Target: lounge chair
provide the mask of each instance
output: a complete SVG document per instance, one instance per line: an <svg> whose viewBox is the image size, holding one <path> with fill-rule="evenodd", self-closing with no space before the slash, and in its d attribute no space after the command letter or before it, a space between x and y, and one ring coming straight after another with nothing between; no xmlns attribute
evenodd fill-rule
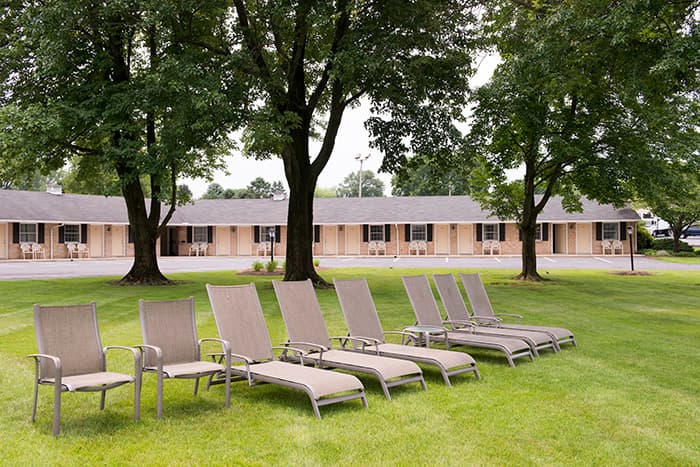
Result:
<svg viewBox="0 0 700 467"><path fill-rule="evenodd" d="M304 356L304 362L311 362L320 368L336 368L370 374L378 378L386 399L391 400L389 388L408 383L419 382L424 390L427 389L420 368L414 363L409 361L350 351L346 349L332 349L331 338L324 323L319 303L310 280L305 281L273 281L273 285L290 339L287 344L308 351ZM352 337L333 337L345 345L354 340Z"/></svg>
<svg viewBox="0 0 700 467"><path fill-rule="evenodd" d="M157 418L162 417L163 379L170 378L195 379L194 388L194 395L198 393L199 379L223 373L225 382L225 407L230 407L230 397L231 361L230 350L226 341L216 338L207 338L197 339L193 297L185 299L162 301L139 301L140 319L144 343L138 346L143 351L143 371L157 373ZM202 343L208 341L218 342L223 346L225 365L200 360L200 350Z"/></svg>
<svg viewBox="0 0 700 467"><path fill-rule="evenodd" d="M483 325L476 320L472 320L458 287L456 280L452 274L435 274L433 278L449 320L454 329L459 329L465 325L478 334L493 335L518 338L527 342L535 356L539 356L539 350L551 349L555 352L559 352L559 347L555 339L548 334L541 331L512 329L493 326Z"/></svg>
<svg viewBox="0 0 700 467"><path fill-rule="evenodd" d="M443 341L447 346L456 345L496 350L504 353L510 366L515 367L514 360L521 357L528 357L530 361L534 359L529 345L521 339L475 334L467 328L460 329L459 331L446 329L426 275L420 276L402 276L402 280L412 306L418 325L443 328L442 332L431 336L431 340Z"/></svg>
<svg viewBox="0 0 700 467"><path fill-rule="evenodd" d="M451 385L449 377L455 375L468 372L473 372L477 379L481 379L473 358L466 353L408 345L387 343L366 279L344 280L334 279L335 287L348 328L350 336L367 340L367 344L362 343L354 347L360 351L437 366L440 371L447 386ZM407 333L398 333L404 335Z"/></svg>
<svg viewBox="0 0 700 467"><path fill-rule="evenodd" d="M570 330L560 327L530 325L518 323L514 324L509 324L503 323L499 316L508 316L522 320L522 316L515 314L495 314L482 282L478 273L474 274L464 274L460 273L460 277L468 297L473 314L472 318L484 323L498 326L504 328L531 331L529 330L544 332L550 335L560 348L561 344L570 343L574 346L577 345L574 335Z"/></svg>
<svg viewBox="0 0 700 467"><path fill-rule="evenodd" d="M319 406L360 398L366 408L367 403L362 383L354 376L282 361L276 360L255 286L252 282L248 285L232 286L214 286L207 284L206 287L221 339L229 342L232 360L241 361L245 364L231 366L232 373L252 385L262 382L269 383L304 391L310 398L315 416L321 418ZM283 355L294 349L284 347Z"/></svg>
<svg viewBox="0 0 700 467"><path fill-rule="evenodd" d="M101 392L100 409L105 409L106 390L134 382L134 421L140 418L141 355L137 348L118 346L102 347L97 322L95 301L90 304L62 306L46 306L34 305L34 320L39 353L29 355L35 362L34 394L31 421L35 421L39 385L49 385L54 387L54 402L53 435L57 436L60 430L61 392ZM120 349L132 352L134 359L134 374L130 375L106 371L106 352L112 349Z"/></svg>

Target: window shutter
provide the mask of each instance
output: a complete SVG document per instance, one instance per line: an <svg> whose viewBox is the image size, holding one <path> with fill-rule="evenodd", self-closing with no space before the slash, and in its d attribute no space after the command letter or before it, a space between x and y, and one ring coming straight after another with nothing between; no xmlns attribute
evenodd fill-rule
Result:
<svg viewBox="0 0 700 467"><path fill-rule="evenodd" d="M14 223L12 224L13 238L12 236L14 245L15 244L19 244L20 243L19 238L19 223Z"/></svg>
<svg viewBox="0 0 700 467"><path fill-rule="evenodd" d="M548 241L549 239L549 223L542 223L541 225L542 241Z"/></svg>
<svg viewBox="0 0 700 467"><path fill-rule="evenodd" d="M61 244L65 243L64 230L64 226L59 226L58 231L58 243Z"/></svg>
<svg viewBox="0 0 700 467"><path fill-rule="evenodd" d="M259 243L260 241L260 226L256 225L255 227L254 225L254 243Z"/></svg>
<svg viewBox="0 0 700 467"><path fill-rule="evenodd" d="M504 223L500 223L499 226L499 241L505 241L506 239L506 224Z"/></svg>
<svg viewBox="0 0 700 467"><path fill-rule="evenodd" d="M281 227L280 225L276 225L275 228L275 243L280 243L281 239Z"/></svg>
<svg viewBox="0 0 700 467"><path fill-rule="evenodd" d="M80 239L81 243L87 243L88 239L88 225L86 224L81 224L80 230L81 229Z"/></svg>
<svg viewBox="0 0 700 467"><path fill-rule="evenodd" d="M428 242L432 242L433 240L433 224L427 224L427 240Z"/></svg>
<svg viewBox="0 0 700 467"><path fill-rule="evenodd" d="M314 243L320 243L320 225L314 225Z"/></svg>
<svg viewBox="0 0 700 467"><path fill-rule="evenodd" d="M384 237L385 242L390 242L391 240L391 225L389 224L385 224L385 239Z"/></svg>
<svg viewBox="0 0 700 467"><path fill-rule="evenodd" d="M476 226L476 241L483 241L483 228L481 223L477 223Z"/></svg>
<svg viewBox="0 0 700 467"><path fill-rule="evenodd" d="M128 225L128 243L134 243L133 240L133 230L131 226L132 225ZM191 243L191 235L188 235L189 242ZM191 230L190 230L187 232L191 234ZM190 229L192 228L187 228Z"/></svg>
<svg viewBox="0 0 700 467"><path fill-rule="evenodd" d="M367 224L363 224L362 229L362 241L364 242L368 242L369 240L369 227Z"/></svg>
<svg viewBox="0 0 700 467"><path fill-rule="evenodd" d="M39 243L43 244L45 241L45 224L39 222L38 227L37 243Z"/></svg>
<svg viewBox="0 0 700 467"><path fill-rule="evenodd" d="M626 222L620 222L619 230L619 234L620 240L626 240Z"/></svg>
<svg viewBox="0 0 700 467"><path fill-rule="evenodd" d="M602 239L602 224L601 222L597 222L595 226L596 232L596 239L597 241L601 241Z"/></svg>
<svg viewBox="0 0 700 467"><path fill-rule="evenodd" d="M192 226L188 226L187 229L187 243L193 243L193 228Z"/></svg>
<svg viewBox="0 0 700 467"><path fill-rule="evenodd" d="M409 224L405 224L405 241L410 241L411 239L411 225Z"/></svg>
<svg viewBox="0 0 700 467"><path fill-rule="evenodd" d="M207 226L207 243L213 243L213 226Z"/></svg>
<svg viewBox="0 0 700 467"><path fill-rule="evenodd" d="M522 241L522 231L519 227L517 230L518 230L518 235L519 241Z"/></svg>

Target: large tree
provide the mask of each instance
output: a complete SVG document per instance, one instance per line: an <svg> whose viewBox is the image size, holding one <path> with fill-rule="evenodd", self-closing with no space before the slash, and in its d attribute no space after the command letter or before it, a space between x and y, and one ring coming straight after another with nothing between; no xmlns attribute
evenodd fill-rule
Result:
<svg viewBox="0 0 700 467"><path fill-rule="evenodd" d="M360 182L360 172L353 172L347 175L336 189L336 197L359 197L360 183L362 184L362 197L381 197L384 193L384 182L375 175L373 171L363 170Z"/></svg>
<svg viewBox="0 0 700 467"><path fill-rule="evenodd" d="M235 68L224 55L212 56L189 44L205 41L217 44L225 1L180 2L128 1L101 2L74 0L11 2L2 9L1 89L0 138L4 179L38 168L45 172L62 167L71 158L82 175L87 177L107 171L116 175L126 206L134 240L134 263L122 283L160 284L168 282L157 267L156 242L176 208L176 181L179 176L205 176L221 166L221 157L228 148L228 134L232 122L236 122L241 103ZM144 179L152 198L145 199ZM165 213L161 212L162 201L170 205Z"/></svg>
<svg viewBox="0 0 700 467"><path fill-rule="evenodd" d="M435 158L430 155L418 154L407 159L405 163L392 178L392 196L424 196L447 195L468 195L470 191L470 174L474 164L462 157L459 151L448 157Z"/></svg>
<svg viewBox="0 0 700 467"><path fill-rule="evenodd" d="M473 126L470 135L473 150L484 163L484 169L476 172L481 189L473 192L483 205L502 218L515 219L522 234L522 268L519 278L537 280L535 241L537 217L553 194L562 194L566 209L579 209L578 199L583 194L600 201L620 204L631 197L636 185L654 176L667 154L657 150L668 139L681 139L697 131L697 115L691 92L697 90L698 54L697 2L629 0L624 2L603 2L594 0L537 2L504 0L484 3L484 35L502 59L491 80L476 91ZM522 182L511 182L507 176L509 170L524 171Z"/></svg>
<svg viewBox="0 0 700 467"><path fill-rule="evenodd" d="M464 102L470 63L472 17L466 1L452 0L393 0L378 2L359 0L303 0L296 2L234 0L236 32L242 35L250 72L257 78L250 95L259 104L252 115L244 136L247 152L258 157L281 156L289 188L288 229L285 280L303 280L309 278L317 285L328 285L314 270L312 254L314 192L318 178L331 156L344 112L365 98L375 115L368 124L376 146L397 158L404 156L409 149L444 148L455 136L452 123ZM312 138L320 140L320 149L312 155L310 147Z"/></svg>

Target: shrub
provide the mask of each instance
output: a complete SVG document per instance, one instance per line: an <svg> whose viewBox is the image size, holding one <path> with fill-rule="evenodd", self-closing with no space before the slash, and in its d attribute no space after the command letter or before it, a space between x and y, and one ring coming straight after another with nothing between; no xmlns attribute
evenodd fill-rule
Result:
<svg viewBox="0 0 700 467"><path fill-rule="evenodd" d="M264 267L262 262L258 261L255 261L252 265L253 270L257 272L261 271L263 268Z"/></svg>
<svg viewBox="0 0 700 467"><path fill-rule="evenodd" d="M286 271L286 261L283 261L281 267L282 269Z"/></svg>
<svg viewBox="0 0 700 467"><path fill-rule="evenodd" d="M637 247L640 251L653 248L654 242L654 238L645 227L643 222L639 222L637 229Z"/></svg>
<svg viewBox="0 0 700 467"><path fill-rule="evenodd" d="M673 239L667 238L665 239L658 239L654 240L653 248L656 250L662 250L673 251ZM693 247L687 243L679 240L679 251L691 251L689 252L695 251Z"/></svg>
<svg viewBox="0 0 700 467"><path fill-rule="evenodd" d="M313 260L313 264L315 268L319 267L320 263L320 259L317 258Z"/></svg>
<svg viewBox="0 0 700 467"><path fill-rule="evenodd" d="M656 250L649 248L648 248L641 250L641 253L645 255L646 256L656 256Z"/></svg>
<svg viewBox="0 0 700 467"><path fill-rule="evenodd" d="M689 252L691 251L678 251L680 252L672 253L672 256L679 257L695 257L696 255L695 251Z"/></svg>
<svg viewBox="0 0 700 467"><path fill-rule="evenodd" d="M272 272L276 271L278 264L278 262L273 260L271 261L270 261L265 264L265 268L267 271L268 272Z"/></svg>

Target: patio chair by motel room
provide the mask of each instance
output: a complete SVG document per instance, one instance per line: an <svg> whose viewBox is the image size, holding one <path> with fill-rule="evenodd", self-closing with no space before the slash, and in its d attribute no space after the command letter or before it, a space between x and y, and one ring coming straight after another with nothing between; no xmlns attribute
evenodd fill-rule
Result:
<svg viewBox="0 0 700 467"><path fill-rule="evenodd" d="M231 377L230 366L230 350L227 342L217 338L197 338L195 319L194 299L190 297L185 299L160 301L139 300L139 306L142 334L144 343L138 346L143 352L143 371L155 373L157 377L157 417L161 419L163 400L163 380L170 378L194 379L194 395L198 393L199 378L223 375L225 386L225 407L230 407L230 381ZM225 365L210 361L200 361L201 345L208 341L217 342L222 345Z"/></svg>
<svg viewBox="0 0 700 467"><path fill-rule="evenodd" d="M421 370L415 363L404 360L350 351L345 346L355 338L349 337L330 337L324 322L320 306L310 280L304 281L273 281L273 285L280 307L290 340L287 344L308 351L304 356L304 362L314 364L320 368L336 368L373 375L377 378L387 400L391 399L389 388L405 384L419 382L425 391L426 387ZM342 346L339 350L332 348L331 339L338 340Z"/></svg>
<svg viewBox="0 0 700 467"><path fill-rule="evenodd" d="M436 366L440 371L444 381L447 386L451 385L449 377L462 373L473 372L476 378L481 379L474 360L471 356L463 352L459 352L401 344L386 343L385 334L397 333L383 331L373 299L366 280L362 279L342 280L334 279L334 284L349 331L350 336L368 341L366 343L356 344L354 348L359 351ZM411 336L410 333L398 332L404 338L407 334L414 340L416 336Z"/></svg>
<svg viewBox="0 0 700 467"><path fill-rule="evenodd" d="M104 409L107 390L126 384L134 384L134 421L140 418L141 355L138 349L121 346L102 346L97 322L95 301L87 304L60 306L48 306L34 305L34 322L39 353L29 355L35 362L34 394L31 421L35 422L39 385L54 386L54 398L53 435L57 436L60 431L61 396L63 392L101 392L100 409ZM126 350L133 353L134 361L134 374L125 374L106 371L106 353L114 349Z"/></svg>
<svg viewBox="0 0 700 467"><path fill-rule="evenodd" d="M505 316L522 320L523 316L516 314L495 314L479 274L466 274L460 273L460 277L466 292L473 314L472 319L488 324L510 329L543 332L550 335L560 348L561 344L570 343L574 346L577 345L574 335L570 330L561 327L543 326L523 324L519 322L514 324L507 324L502 322L500 316Z"/></svg>
<svg viewBox="0 0 700 467"><path fill-rule="evenodd" d="M459 345L477 348L497 350L504 353L510 366L515 367L514 360L523 357L533 360L533 355L528 344L520 339L508 337L481 335L472 332L467 328L456 330L450 330L446 329L426 275L419 276L402 276L402 280L414 312L418 324L424 326L444 327L442 333L431 336L431 340L442 341L448 346Z"/></svg>
<svg viewBox="0 0 700 467"><path fill-rule="evenodd" d="M539 351L549 349L555 352L559 352L559 347L556 341L550 334L539 331L514 329L483 325L477 321L472 320L458 287L456 280L452 274L434 274L433 278L449 320L450 325L457 330L466 326L478 334L508 337L513 337L524 340L530 347L535 356L539 356Z"/></svg>
<svg viewBox="0 0 700 467"><path fill-rule="evenodd" d="M220 337L230 343L232 361L242 363L231 367L232 373L240 379L247 380L250 386L262 383L267 383L304 391L310 399L315 416L321 418L319 407L335 403L360 398L365 408L367 404L363 384L354 376L311 367L304 365L303 352L290 347L281 347L283 359L289 352L297 352L301 359L300 363L293 363L275 358L261 305L253 283L247 285L229 286L218 286L206 285L209 298L215 318Z"/></svg>

